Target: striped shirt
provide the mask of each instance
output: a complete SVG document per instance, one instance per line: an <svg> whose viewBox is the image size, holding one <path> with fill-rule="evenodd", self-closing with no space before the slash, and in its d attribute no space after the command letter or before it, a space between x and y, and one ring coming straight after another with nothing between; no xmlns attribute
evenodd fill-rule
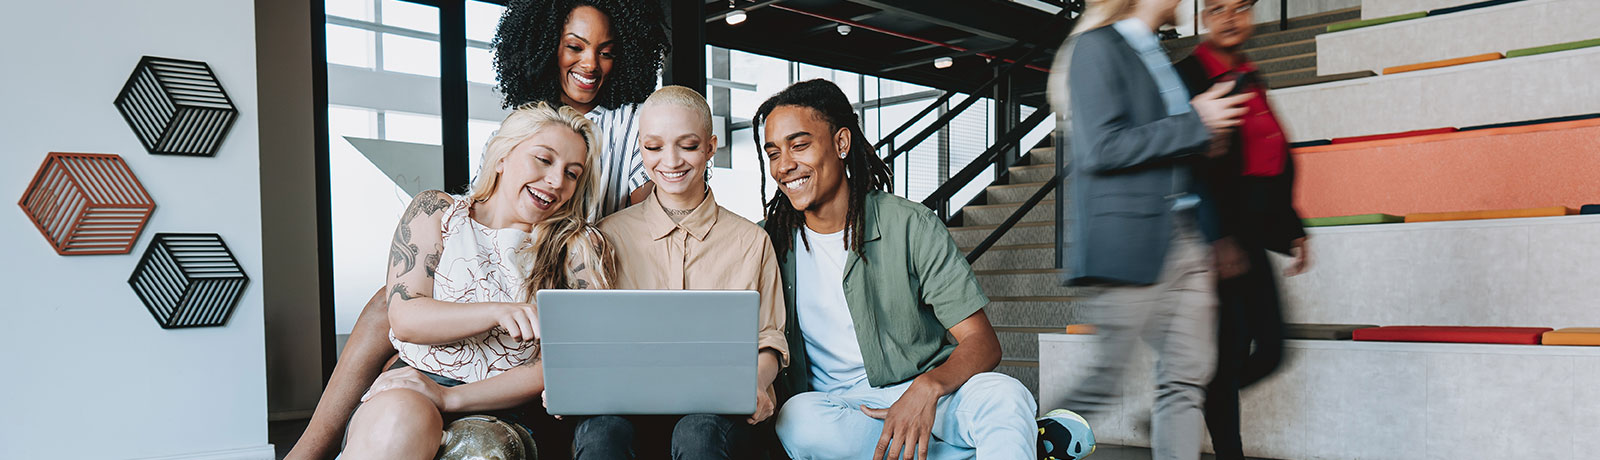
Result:
<svg viewBox="0 0 1600 460"><path fill-rule="evenodd" d="M590 202L589 217L595 222L625 207L630 193L648 181L642 165L638 137L638 117L640 105L629 104L614 108L596 106L584 116L597 125L602 142L598 200Z"/></svg>

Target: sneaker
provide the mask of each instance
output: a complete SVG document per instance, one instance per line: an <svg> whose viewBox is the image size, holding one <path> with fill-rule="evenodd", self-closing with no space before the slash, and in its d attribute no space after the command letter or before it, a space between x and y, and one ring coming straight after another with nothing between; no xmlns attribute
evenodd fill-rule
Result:
<svg viewBox="0 0 1600 460"><path fill-rule="evenodd" d="M1094 434L1085 419L1072 411L1064 409L1055 409L1037 420L1039 430L1038 445L1037 449L1040 460L1078 460L1090 456L1095 450Z"/></svg>

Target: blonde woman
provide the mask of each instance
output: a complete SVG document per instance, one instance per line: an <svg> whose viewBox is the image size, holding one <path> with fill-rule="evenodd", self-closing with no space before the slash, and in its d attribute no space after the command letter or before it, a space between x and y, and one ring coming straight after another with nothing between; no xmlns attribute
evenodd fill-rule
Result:
<svg viewBox="0 0 1600 460"><path fill-rule="evenodd" d="M402 215L392 245L385 293L390 304L390 340L400 356L394 367L377 378L351 419L343 459L432 459L438 450L443 424L461 415L488 412L527 430L548 416L537 409L544 378L538 362L538 317L533 292L543 288L608 288L611 252L597 230L588 224L586 201L597 193L592 166L600 156L594 125L574 109L540 104L515 109L486 147L482 169L469 194L463 196L434 191L420 193Z"/></svg>
<svg viewBox="0 0 1600 460"><path fill-rule="evenodd" d="M1226 96L1233 83L1217 85L1193 98L1161 47L1155 31L1174 22L1179 0L1109 0L1090 2L1077 30L1063 47L1052 76L1052 100L1071 141L1069 209L1058 211L1058 228L1072 232L1066 240L1076 242L1065 252L1063 284L1095 287L1097 294L1083 302L1079 312L1097 327L1098 351L1089 364L1091 371L1065 398L1064 407L1092 418L1117 405L1121 377L1137 340L1147 341L1158 353L1156 402L1153 409L1150 442L1156 459L1198 459L1204 430L1202 406L1216 363L1216 279L1240 272L1240 254L1220 230L1210 192L1194 169L1203 165L1212 136L1226 133L1238 124L1250 95Z"/></svg>

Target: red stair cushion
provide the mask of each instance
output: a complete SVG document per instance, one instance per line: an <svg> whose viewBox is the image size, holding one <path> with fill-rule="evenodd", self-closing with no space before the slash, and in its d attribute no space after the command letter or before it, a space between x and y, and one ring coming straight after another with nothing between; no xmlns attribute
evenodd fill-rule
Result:
<svg viewBox="0 0 1600 460"><path fill-rule="evenodd" d="M1537 345L1541 343L1542 334L1554 329L1531 327L1471 327L1449 326L1387 326L1353 330L1353 339L1357 341L1443 342L1456 343L1511 344L1522 344Z"/></svg>

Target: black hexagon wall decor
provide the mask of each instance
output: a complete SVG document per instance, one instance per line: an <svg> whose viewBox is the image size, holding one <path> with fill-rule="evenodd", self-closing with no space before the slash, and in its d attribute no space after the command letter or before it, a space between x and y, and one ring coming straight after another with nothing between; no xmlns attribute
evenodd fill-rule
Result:
<svg viewBox="0 0 1600 460"><path fill-rule="evenodd" d="M154 236L129 280L129 284L162 328L168 329L224 325L242 296L249 279L219 235L196 233L159 233Z"/></svg>
<svg viewBox="0 0 1600 460"><path fill-rule="evenodd" d="M206 62L144 56L136 67L114 103L148 152L154 154L197 156L213 156L238 116L238 112Z"/></svg>

